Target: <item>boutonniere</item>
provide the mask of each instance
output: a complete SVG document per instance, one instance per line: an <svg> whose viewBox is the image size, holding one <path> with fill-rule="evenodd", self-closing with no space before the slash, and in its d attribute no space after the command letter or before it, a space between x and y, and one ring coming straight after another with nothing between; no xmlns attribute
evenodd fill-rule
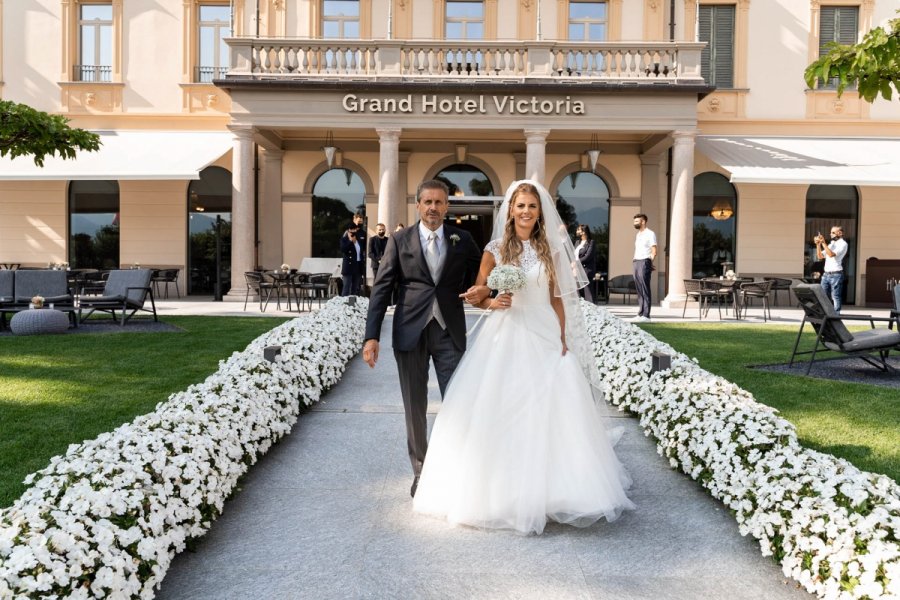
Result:
<svg viewBox="0 0 900 600"><path fill-rule="evenodd" d="M455 246L460 239L459 235L454 233L449 236L452 246L456 247Z"/></svg>

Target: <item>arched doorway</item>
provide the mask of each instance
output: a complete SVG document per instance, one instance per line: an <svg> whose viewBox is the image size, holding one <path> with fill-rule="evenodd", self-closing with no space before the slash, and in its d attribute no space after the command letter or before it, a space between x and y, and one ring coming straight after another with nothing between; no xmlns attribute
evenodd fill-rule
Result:
<svg viewBox="0 0 900 600"><path fill-rule="evenodd" d="M351 169L341 167L328 170L318 177L313 187L312 205L312 257L341 257L340 246L340 238L347 229L355 213L359 212L365 215L365 186L361 177Z"/></svg>
<svg viewBox="0 0 900 600"><path fill-rule="evenodd" d="M188 187L188 271L187 278L188 294L201 295L215 295L217 281L222 293L226 292L231 280L231 223L232 201L232 174L225 168L213 166L200 171L200 179L191 181ZM218 259L219 271L215 270Z"/></svg>
<svg viewBox="0 0 900 600"><path fill-rule="evenodd" d="M570 237L574 239L576 230L579 224L585 224L589 227L595 247L596 264L595 268L598 273L608 273L610 194L608 185L601 177L591 171L574 171L563 177L557 186L555 197L560 217L567 227ZM579 240L575 240L576 246Z"/></svg>
<svg viewBox="0 0 900 600"><path fill-rule="evenodd" d="M88 180L84 181L72 181L69 186L68 202L69 212L69 228L68 261L71 268L118 269L120 265L120 206L119 185L117 181L105 180Z"/></svg>
<svg viewBox="0 0 900 600"><path fill-rule="evenodd" d="M725 176L714 172L706 172L696 176L694 182L693 247L692 256L692 276L698 278L723 275L726 270L733 270L736 263L736 239L737 197L735 188Z"/></svg>
<svg viewBox="0 0 900 600"><path fill-rule="evenodd" d="M818 260L812 238L820 232L827 238L832 226L841 226L844 233L843 239L848 243L848 251L843 263L844 276L843 293L844 303L855 304L857 255L858 249L858 220L859 196L856 187L835 185L810 185L806 198L805 231L804 277L819 279L824 269L824 260Z"/></svg>
<svg viewBox="0 0 900 600"><path fill-rule="evenodd" d="M434 178L448 184L450 195L450 207L445 221L470 233L479 248L483 248L491 238L494 208L494 190L489 177L479 168L470 164L458 163L443 168Z"/></svg>

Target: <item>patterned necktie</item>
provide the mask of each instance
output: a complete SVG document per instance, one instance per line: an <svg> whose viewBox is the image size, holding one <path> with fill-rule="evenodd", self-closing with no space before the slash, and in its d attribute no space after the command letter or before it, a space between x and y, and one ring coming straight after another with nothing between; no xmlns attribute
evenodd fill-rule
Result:
<svg viewBox="0 0 900 600"><path fill-rule="evenodd" d="M434 232L430 232L427 239L425 255L426 259L433 281L437 284L441 271L441 262L437 234ZM443 330L447 327L441 313L436 297L433 302L432 315Z"/></svg>

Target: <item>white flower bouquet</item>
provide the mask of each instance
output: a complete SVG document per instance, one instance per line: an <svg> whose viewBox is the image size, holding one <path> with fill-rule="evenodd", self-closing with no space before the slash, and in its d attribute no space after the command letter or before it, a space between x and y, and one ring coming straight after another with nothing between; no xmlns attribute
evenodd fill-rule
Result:
<svg viewBox="0 0 900 600"><path fill-rule="evenodd" d="M513 293L525 287L526 279L524 272L520 267L513 265L504 265L496 265L487 278L487 284L489 288L500 291L502 293Z"/></svg>

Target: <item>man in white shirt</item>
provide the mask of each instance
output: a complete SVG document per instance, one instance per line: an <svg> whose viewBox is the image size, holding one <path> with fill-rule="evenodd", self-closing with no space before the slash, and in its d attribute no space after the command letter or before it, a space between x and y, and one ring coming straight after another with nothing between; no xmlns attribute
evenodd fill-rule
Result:
<svg viewBox="0 0 900 600"><path fill-rule="evenodd" d="M836 225L831 228L830 234L831 242L826 244L825 236L818 234L813 240L816 246L816 253L819 260L824 259L824 272L821 278L821 285L825 294L831 296L835 310L839 313L842 307L842 298L844 278L843 267L843 261L848 251L848 244L843 238L843 231L841 226Z"/></svg>
<svg viewBox="0 0 900 600"><path fill-rule="evenodd" d="M650 288L651 274L653 267L653 261L657 254L657 241L655 233L647 227L647 215L640 213L634 216L633 225L638 231L635 240L635 249L633 263L633 273L636 286L639 308L639 314L631 320L634 322L649 322L652 297Z"/></svg>

